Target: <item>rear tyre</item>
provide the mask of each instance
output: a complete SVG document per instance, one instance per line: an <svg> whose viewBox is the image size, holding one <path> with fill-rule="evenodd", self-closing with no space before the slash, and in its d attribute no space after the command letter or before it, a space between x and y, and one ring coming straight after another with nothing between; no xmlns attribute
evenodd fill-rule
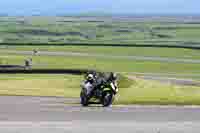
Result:
<svg viewBox="0 0 200 133"><path fill-rule="evenodd" d="M102 105L105 107L107 107L111 105L113 101L113 93L110 91L105 91L103 94L101 101Z"/></svg>
<svg viewBox="0 0 200 133"><path fill-rule="evenodd" d="M87 105L88 107L88 99L86 94L82 91L81 92L80 97L81 101L81 105L86 107Z"/></svg>

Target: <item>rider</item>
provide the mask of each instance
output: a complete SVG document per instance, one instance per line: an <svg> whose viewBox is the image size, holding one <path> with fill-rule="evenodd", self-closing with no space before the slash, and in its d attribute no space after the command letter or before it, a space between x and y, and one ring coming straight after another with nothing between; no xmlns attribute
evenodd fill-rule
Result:
<svg viewBox="0 0 200 133"><path fill-rule="evenodd" d="M86 78L86 81L84 82L91 82L89 83L94 84L95 80L95 76L92 74L88 74Z"/></svg>
<svg viewBox="0 0 200 133"><path fill-rule="evenodd" d="M32 65L32 58L28 58L30 59L25 59L25 68L30 69Z"/></svg>
<svg viewBox="0 0 200 133"><path fill-rule="evenodd" d="M113 84L112 88L114 88L114 93L116 94L118 92L117 81L117 74L112 72L108 75L107 75L103 73L100 74L99 72L98 76L96 73L89 73L86 77L86 82L90 82L93 86L93 88L94 86L93 91L96 89L100 89L102 85L104 85L108 84L112 82Z"/></svg>

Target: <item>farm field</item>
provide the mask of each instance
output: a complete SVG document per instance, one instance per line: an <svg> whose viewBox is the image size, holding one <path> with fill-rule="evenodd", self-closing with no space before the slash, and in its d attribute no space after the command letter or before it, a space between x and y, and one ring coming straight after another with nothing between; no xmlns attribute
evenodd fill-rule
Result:
<svg viewBox="0 0 200 133"><path fill-rule="evenodd" d="M97 18L93 17L89 18L79 17L0 17L0 37L1 43L12 43L49 44L63 44L84 43L88 45L101 44L117 44L142 45L153 45L158 46L162 45L173 46L190 46L199 47L200 24L197 22L189 19L184 21L172 20L164 18L164 20L154 20L148 19L139 21L129 20L120 20L108 18Z"/></svg>

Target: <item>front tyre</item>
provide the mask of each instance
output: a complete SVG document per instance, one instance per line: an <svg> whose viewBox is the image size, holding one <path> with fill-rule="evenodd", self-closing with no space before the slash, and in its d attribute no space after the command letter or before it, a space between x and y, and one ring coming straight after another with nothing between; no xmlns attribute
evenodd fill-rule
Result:
<svg viewBox="0 0 200 133"><path fill-rule="evenodd" d="M110 91L105 91L103 94L101 101L102 105L105 107L107 107L111 105L113 101L113 93Z"/></svg>

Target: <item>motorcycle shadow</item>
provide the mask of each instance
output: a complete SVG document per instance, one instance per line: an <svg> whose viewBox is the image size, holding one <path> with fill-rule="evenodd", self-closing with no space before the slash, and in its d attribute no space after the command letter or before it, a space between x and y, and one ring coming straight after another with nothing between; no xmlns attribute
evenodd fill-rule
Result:
<svg viewBox="0 0 200 133"><path fill-rule="evenodd" d="M81 106L84 107L88 108L86 107L93 108L99 108L97 107L101 108L104 107L102 108L106 108L105 106L103 106L101 102L89 102L88 106ZM111 105L107 106L107 107L108 108L113 106Z"/></svg>

